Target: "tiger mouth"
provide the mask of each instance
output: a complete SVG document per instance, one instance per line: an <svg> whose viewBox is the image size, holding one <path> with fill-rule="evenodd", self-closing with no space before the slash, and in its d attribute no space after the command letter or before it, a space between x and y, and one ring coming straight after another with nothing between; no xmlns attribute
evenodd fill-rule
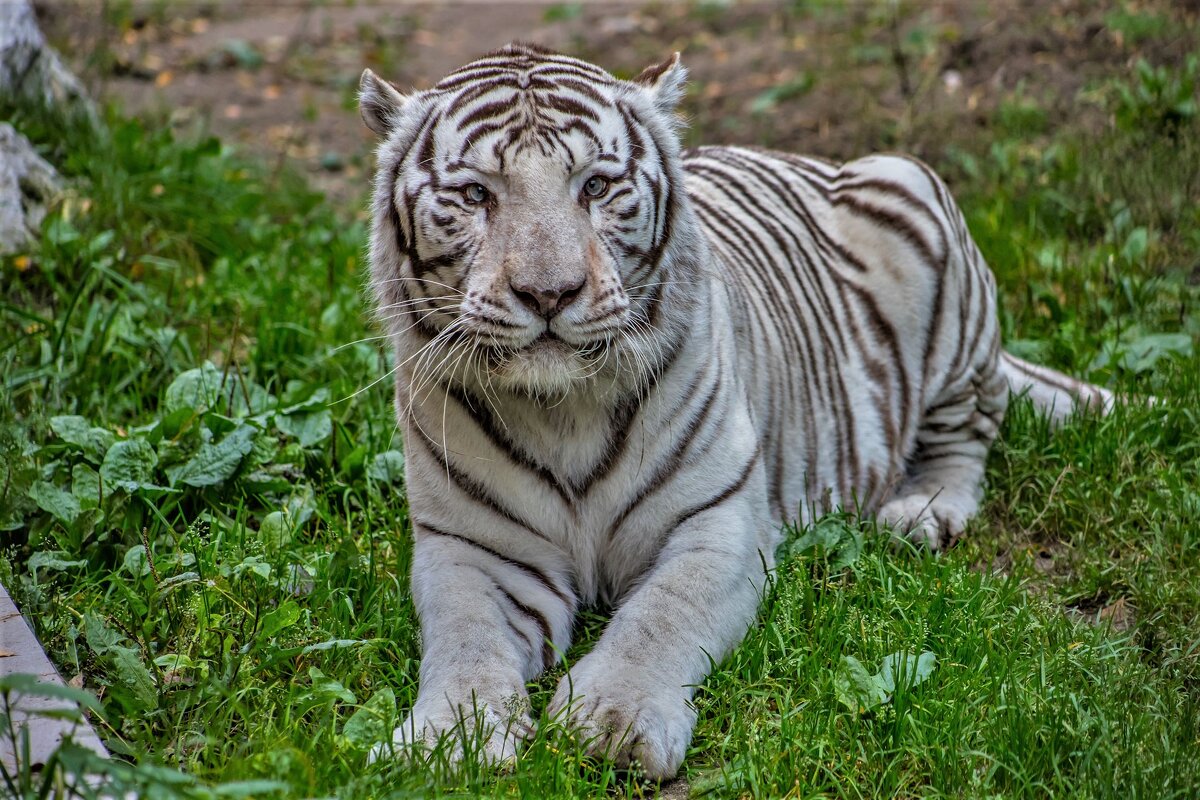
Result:
<svg viewBox="0 0 1200 800"><path fill-rule="evenodd" d="M575 345L547 330L528 344L515 351L515 355L537 358L549 358L566 361L574 357L580 357L593 350L590 345Z"/></svg>
<svg viewBox="0 0 1200 800"><path fill-rule="evenodd" d="M545 354L566 357L572 356L590 358L601 352L607 344L605 340L601 340L577 344L569 342L547 328L531 341L521 346L492 346L488 348L489 354L494 358L502 360L516 356Z"/></svg>

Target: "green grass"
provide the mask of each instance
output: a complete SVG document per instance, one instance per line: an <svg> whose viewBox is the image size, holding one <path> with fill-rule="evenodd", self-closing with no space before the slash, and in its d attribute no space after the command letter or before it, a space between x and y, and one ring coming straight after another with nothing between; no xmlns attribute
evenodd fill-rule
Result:
<svg viewBox="0 0 1200 800"><path fill-rule="evenodd" d="M33 108L4 109L75 182L31 251L0 263L0 573L62 671L101 699L97 727L119 759L105 768L113 785L156 797L654 796L658 788L589 758L554 724L545 725L511 771L449 771L444 763L365 765L365 750L415 698L420 641L406 582L410 553L400 457L385 375L389 364L363 317L363 228L349 208L331 209L292 177L238 157L215 141L175 142L167 132L110 113L104 136L75 128ZM1200 287L1200 121L1179 98L1190 64L1131 70L1089 90L1113 120L1103 131L1048 127L1029 95L1017 95L995 115L987 134L948 150L941 163L1000 282L1006 338L1015 351L1135 395L1158 394L1162 406L1132 405L1052 431L1023 404L1016 404L990 461L986 506L964 542L941 558L893 546L866 526L834 516L790 537L756 626L698 692L699 727L684 770L693 793L716 797L1193 797L1200 793L1200 565ZM73 776L96 765L69 747L49 775ZM925 653L924 670L903 669L885 693L875 676L889 657L914 667ZM562 667L530 687L536 712L546 705ZM572 660L602 629L603 616L588 613Z"/></svg>

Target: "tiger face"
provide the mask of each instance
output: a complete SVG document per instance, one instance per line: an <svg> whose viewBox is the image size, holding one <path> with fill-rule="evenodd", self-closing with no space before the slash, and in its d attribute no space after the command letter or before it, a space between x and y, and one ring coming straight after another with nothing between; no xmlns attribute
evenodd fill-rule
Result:
<svg viewBox="0 0 1200 800"><path fill-rule="evenodd" d="M464 66L430 90L406 97L367 70L361 85L361 109L368 126L382 137L375 191L376 224L372 244L373 277L380 318L398 343L410 341L411 387L438 380L473 384L475 388L557 398L581 387L635 382L653 370L662 353L655 305L661 302L674 202L668 189L678 160L678 142L669 115L684 74L674 58L636 82L619 81L592 64L519 45Z"/></svg>

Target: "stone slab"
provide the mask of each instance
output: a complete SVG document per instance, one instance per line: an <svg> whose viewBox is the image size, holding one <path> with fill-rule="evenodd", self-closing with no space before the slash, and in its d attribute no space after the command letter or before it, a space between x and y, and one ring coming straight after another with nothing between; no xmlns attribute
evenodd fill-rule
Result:
<svg viewBox="0 0 1200 800"><path fill-rule="evenodd" d="M39 710L70 707L67 701L18 694L14 716L17 728L28 728L30 740L30 754L34 767L44 763L66 735L70 735L75 743L107 757L106 749L90 724L47 718L36 714ZM28 623L12 600L4 586L0 583L0 677L20 673L35 674L41 682L63 684L61 677L44 652ZM10 772L15 770L17 755L9 738L4 736L0 740L0 761Z"/></svg>

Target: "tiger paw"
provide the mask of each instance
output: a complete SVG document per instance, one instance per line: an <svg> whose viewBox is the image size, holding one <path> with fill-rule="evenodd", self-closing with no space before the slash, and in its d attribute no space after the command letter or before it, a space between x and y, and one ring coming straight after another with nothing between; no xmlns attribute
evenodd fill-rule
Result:
<svg viewBox="0 0 1200 800"><path fill-rule="evenodd" d="M696 720L696 714L683 687L652 678L641 666L629 665L615 668L589 656L580 661L562 681L547 709L547 716L560 720L583 742L591 755L607 759L622 767L637 766L649 780L668 779L676 774L685 756Z"/></svg>
<svg viewBox="0 0 1200 800"><path fill-rule="evenodd" d="M464 713L461 707L452 707L448 702L433 710L422 709L420 703L393 732L391 743L379 743L368 753L368 763L384 758L408 758L433 749L444 741L448 758L453 764L469 759L485 764L503 767L515 762L518 746L532 735L532 723L527 714L525 701L517 708L506 708L499 713L486 703L476 703L472 709Z"/></svg>
<svg viewBox="0 0 1200 800"><path fill-rule="evenodd" d="M920 494L912 494L895 498L882 506L877 515L879 522L906 536L911 542L927 546L930 550L938 551L956 540L962 533L973 510L965 508L952 500Z"/></svg>

